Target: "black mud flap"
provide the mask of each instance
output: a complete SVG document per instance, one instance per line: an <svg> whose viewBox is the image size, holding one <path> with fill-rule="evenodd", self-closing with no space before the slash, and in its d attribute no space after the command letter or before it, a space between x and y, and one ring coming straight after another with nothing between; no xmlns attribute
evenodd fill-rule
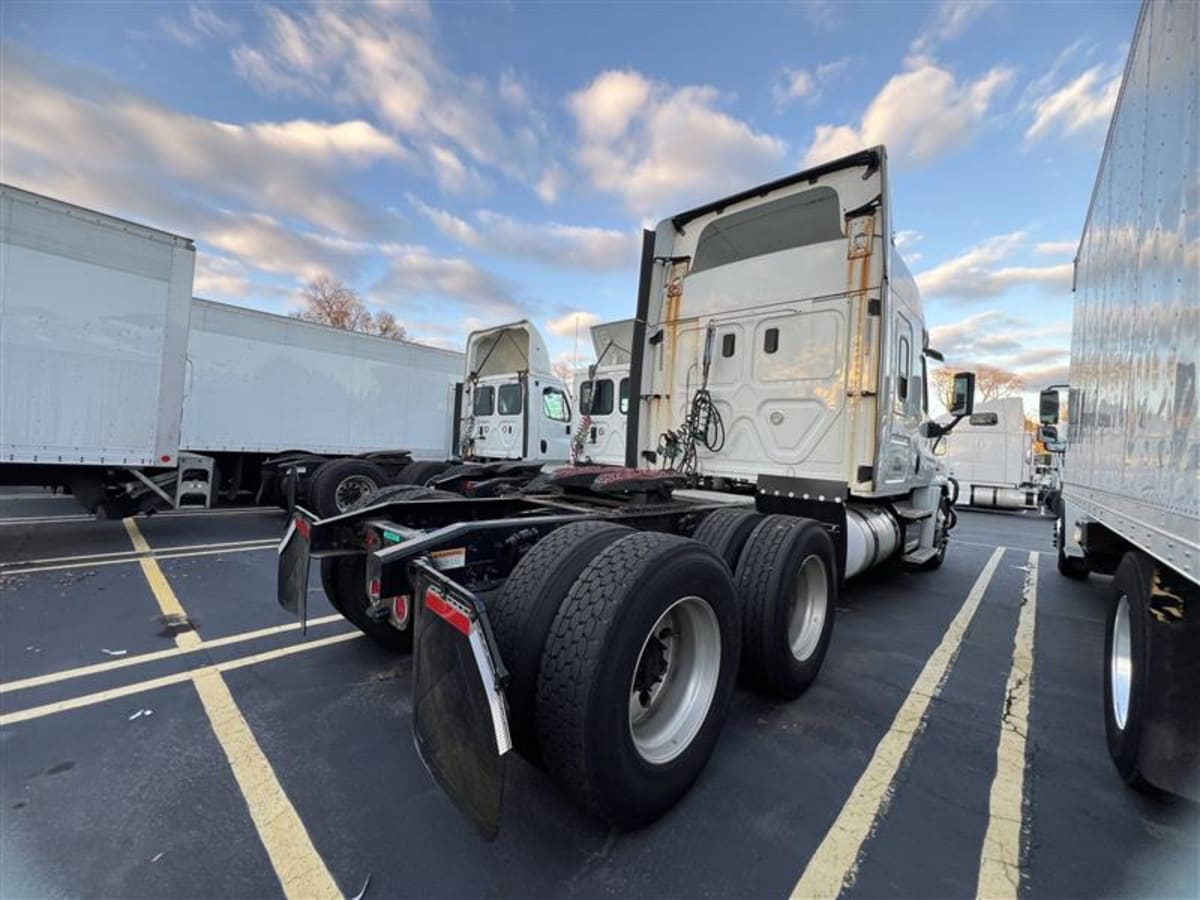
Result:
<svg viewBox="0 0 1200 900"><path fill-rule="evenodd" d="M312 517L304 510L298 507L278 548L277 589L277 601L282 608L298 616L303 624L306 620L306 613L310 559Z"/></svg>
<svg viewBox="0 0 1200 900"><path fill-rule="evenodd" d="M420 560L412 565L415 602L414 667L414 739L420 758L438 784L487 841L498 835L507 755L512 746L502 685L505 674L486 622L486 612L478 598Z"/></svg>

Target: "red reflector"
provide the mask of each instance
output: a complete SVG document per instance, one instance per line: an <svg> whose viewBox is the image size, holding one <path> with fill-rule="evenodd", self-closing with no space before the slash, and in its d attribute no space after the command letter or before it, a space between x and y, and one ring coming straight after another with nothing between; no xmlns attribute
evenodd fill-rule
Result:
<svg viewBox="0 0 1200 900"><path fill-rule="evenodd" d="M379 578L370 579L368 590L372 599L378 599L381 594L381 582Z"/></svg>
<svg viewBox="0 0 1200 900"><path fill-rule="evenodd" d="M302 535L306 540L310 538L311 530L308 521L301 516L297 516L294 520L295 528L298 533Z"/></svg>
<svg viewBox="0 0 1200 900"><path fill-rule="evenodd" d="M465 635L469 635L470 627L469 619L461 612L452 606L433 588L428 588L425 597L425 606Z"/></svg>
<svg viewBox="0 0 1200 900"><path fill-rule="evenodd" d="M171 456L165 454L160 457L161 462L166 463L171 460Z"/></svg>
<svg viewBox="0 0 1200 900"><path fill-rule="evenodd" d="M407 595L399 595L393 598L393 614L396 620L402 623L407 621L408 613L408 599Z"/></svg>

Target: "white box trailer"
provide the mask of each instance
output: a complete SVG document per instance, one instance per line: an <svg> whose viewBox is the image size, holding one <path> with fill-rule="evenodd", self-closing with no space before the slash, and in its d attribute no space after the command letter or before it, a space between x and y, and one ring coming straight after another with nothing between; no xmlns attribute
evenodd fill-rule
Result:
<svg viewBox="0 0 1200 900"><path fill-rule="evenodd" d="M0 483L40 483L43 477L72 488L84 501L96 503L103 495L103 473L111 468L139 469L171 468L177 463L195 249L190 239L0 184Z"/></svg>
<svg viewBox="0 0 1200 900"><path fill-rule="evenodd" d="M1200 420L1197 415L1196 376L1200 353L1200 7L1194 2L1145 2L1142 7L1076 259L1068 420L1057 535L1059 571L1070 577L1086 578L1089 571L1113 575L1103 669L1107 745L1119 774L1134 787L1148 785L1200 799ZM1042 393L1043 436L1053 447L1059 411L1058 389Z"/></svg>
<svg viewBox="0 0 1200 900"><path fill-rule="evenodd" d="M201 469L183 487L201 493L209 480L228 498L260 493L263 462L276 457L298 462L299 474L309 474L331 458L364 456L390 480L411 458L445 460L453 454L456 388L463 372L463 353L408 342L349 332L290 318L195 298L192 307L182 419L182 446ZM269 464L266 487L270 493L273 466ZM203 460L211 460L216 470L210 474Z"/></svg>
<svg viewBox="0 0 1200 900"><path fill-rule="evenodd" d="M1033 470L1033 433L1025 428L1023 401L1018 397L1009 397L978 404L972 414L961 422L952 434L945 438L939 448L943 463L958 486L955 498L956 505L998 509L1037 509L1041 487Z"/></svg>

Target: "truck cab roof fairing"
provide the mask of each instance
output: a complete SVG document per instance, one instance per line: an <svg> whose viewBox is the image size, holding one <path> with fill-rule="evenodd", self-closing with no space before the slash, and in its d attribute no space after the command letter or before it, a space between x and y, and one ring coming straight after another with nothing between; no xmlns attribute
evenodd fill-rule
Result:
<svg viewBox="0 0 1200 900"><path fill-rule="evenodd" d="M543 339L538 330L529 320L522 320L513 323L473 332L469 335L467 343L467 370L477 378L527 371L539 373L549 373L551 369L550 358Z"/></svg>

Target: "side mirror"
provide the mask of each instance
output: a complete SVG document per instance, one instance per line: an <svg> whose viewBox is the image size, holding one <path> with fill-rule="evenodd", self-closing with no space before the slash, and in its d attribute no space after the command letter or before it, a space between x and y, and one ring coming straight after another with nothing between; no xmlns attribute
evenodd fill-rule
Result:
<svg viewBox="0 0 1200 900"><path fill-rule="evenodd" d="M970 416L973 410L975 389L975 372L963 372L954 374L953 385L953 402L949 411L952 416L959 417Z"/></svg>
<svg viewBox="0 0 1200 900"><path fill-rule="evenodd" d="M1059 390L1052 388L1039 393L1039 424L1046 426L1054 426L1059 422L1060 408Z"/></svg>
<svg viewBox="0 0 1200 900"><path fill-rule="evenodd" d="M1058 442L1058 430L1056 426L1043 424L1039 429L1038 434L1038 438L1044 445L1049 446Z"/></svg>

